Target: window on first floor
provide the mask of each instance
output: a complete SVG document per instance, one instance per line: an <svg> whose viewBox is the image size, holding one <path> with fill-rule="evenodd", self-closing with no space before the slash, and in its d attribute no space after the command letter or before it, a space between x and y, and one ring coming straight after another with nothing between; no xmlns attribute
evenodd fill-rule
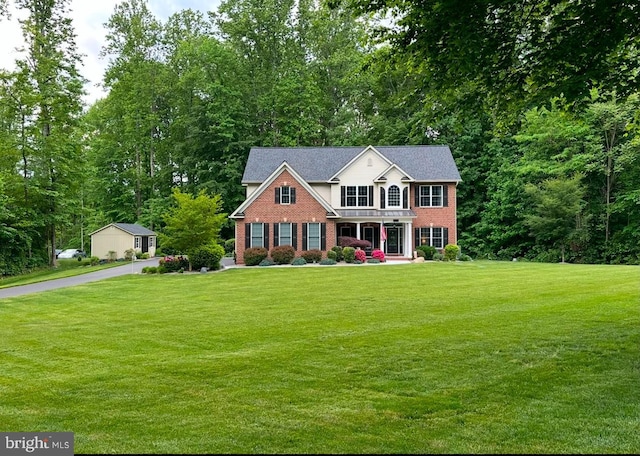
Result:
<svg viewBox="0 0 640 456"><path fill-rule="evenodd" d="M441 250L448 242L448 229L443 227L420 227L416 229L416 247L420 245L429 245Z"/></svg>
<svg viewBox="0 0 640 456"><path fill-rule="evenodd" d="M135 236L134 239L134 249L138 249L140 248L141 238L139 236Z"/></svg>
<svg viewBox="0 0 640 456"><path fill-rule="evenodd" d="M149 239L149 247L153 247L154 246L154 242L155 238L154 236L150 236Z"/></svg>
<svg viewBox="0 0 640 456"><path fill-rule="evenodd" d="M245 226L246 233L245 231L246 240L245 238L246 248L257 247L263 247L268 248L268 225L263 223L247 223Z"/></svg>
<svg viewBox="0 0 640 456"><path fill-rule="evenodd" d="M320 223L307 223L307 250L317 249L321 249L321 230Z"/></svg>
<svg viewBox="0 0 640 456"><path fill-rule="evenodd" d="M274 230L273 234L274 240L274 246L290 245L297 249L297 223L274 223L273 226Z"/></svg>

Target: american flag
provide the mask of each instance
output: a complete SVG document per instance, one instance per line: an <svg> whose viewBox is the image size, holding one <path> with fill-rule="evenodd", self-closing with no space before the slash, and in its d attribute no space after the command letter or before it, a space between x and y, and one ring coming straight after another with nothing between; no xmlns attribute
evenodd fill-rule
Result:
<svg viewBox="0 0 640 456"><path fill-rule="evenodd" d="M383 224L381 224L381 239L384 241L388 240L387 239L386 229L385 228Z"/></svg>

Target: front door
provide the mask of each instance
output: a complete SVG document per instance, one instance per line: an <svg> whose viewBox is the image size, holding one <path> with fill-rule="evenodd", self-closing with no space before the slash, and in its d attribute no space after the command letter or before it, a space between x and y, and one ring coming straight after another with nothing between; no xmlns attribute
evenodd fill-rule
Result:
<svg viewBox="0 0 640 456"><path fill-rule="evenodd" d="M386 228L387 235L386 246L386 253L392 255L397 255L403 253L402 245L403 241L403 232L402 227L391 226Z"/></svg>
<svg viewBox="0 0 640 456"><path fill-rule="evenodd" d="M363 239L369 241L371 244L371 248L365 249L365 252L369 255L370 255L372 250L375 246L374 232L374 228L370 226L366 226L364 227L363 228Z"/></svg>
<svg viewBox="0 0 640 456"><path fill-rule="evenodd" d="M142 239L142 253L147 253L149 250L149 237L147 236L143 236Z"/></svg>

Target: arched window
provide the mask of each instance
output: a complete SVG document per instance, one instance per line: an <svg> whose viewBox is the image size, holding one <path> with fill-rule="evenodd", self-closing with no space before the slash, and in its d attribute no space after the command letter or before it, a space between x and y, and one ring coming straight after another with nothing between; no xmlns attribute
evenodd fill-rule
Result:
<svg viewBox="0 0 640 456"><path fill-rule="evenodd" d="M398 186L394 185L392 185L392 186L388 188L388 206L391 207L398 207L401 205L400 194L400 190Z"/></svg>

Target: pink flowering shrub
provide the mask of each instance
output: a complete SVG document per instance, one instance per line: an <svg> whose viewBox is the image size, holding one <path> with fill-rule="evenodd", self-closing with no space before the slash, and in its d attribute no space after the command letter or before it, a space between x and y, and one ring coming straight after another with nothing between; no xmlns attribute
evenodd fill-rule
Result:
<svg viewBox="0 0 640 456"><path fill-rule="evenodd" d="M364 263L366 260L366 254L364 250L356 250L355 253L355 260Z"/></svg>
<svg viewBox="0 0 640 456"><path fill-rule="evenodd" d="M384 262L385 260L385 256L383 251L379 249L375 249L372 253L372 258L375 259L379 260L380 262Z"/></svg>

